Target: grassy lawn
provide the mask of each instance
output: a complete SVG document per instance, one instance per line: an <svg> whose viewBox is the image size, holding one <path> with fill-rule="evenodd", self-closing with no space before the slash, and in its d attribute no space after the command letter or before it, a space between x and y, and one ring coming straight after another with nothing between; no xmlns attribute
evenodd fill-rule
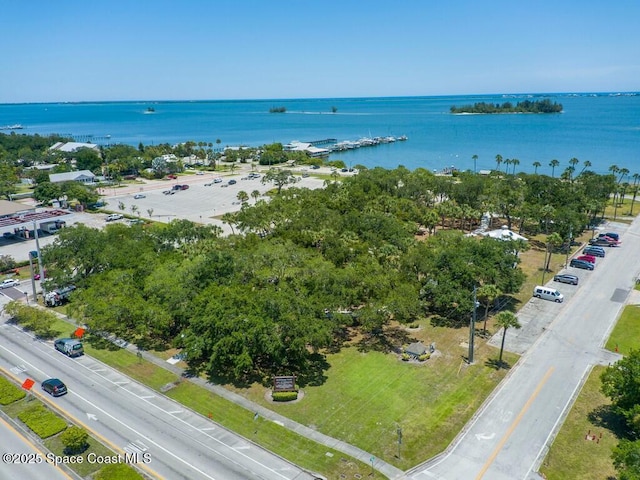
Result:
<svg viewBox="0 0 640 480"><path fill-rule="evenodd" d="M494 369L490 361L498 356L498 351L488 346L480 339L476 340L475 364L468 367L463 358L467 353L467 329L456 330L429 326L425 320L419 329L413 329L409 332L411 340L421 340L425 344L435 342L438 353L423 364L400 361L397 355L373 351L363 352L355 345L327 356L330 367L326 373L326 382L321 386L308 386L304 388L304 398L299 402L288 404L274 404L265 399L265 387L258 385L237 392L264 406L328 435L355 445L402 469L407 469L441 452L451 441L508 371ZM399 459L398 454L397 431L400 426L403 436ZM505 358L511 365L517 358L506 353Z"/></svg>
<svg viewBox="0 0 640 480"><path fill-rule="evenodd" d="M618 321L605 346L608 350L613 351L617 350L620 354L625 355L629 353L631 349L639 349L640 327L640 306L636 305L629 305L624 308Z"/></svg>
<svg viewBox="0 0 640 480"><path fill-rule="evenodd" d="M260 417L254 421L254 412L249 411L189 382L184 382L167 393L168 396L237 433L261 445L271 451L311 471L320 473L328 478L340 478L341 474L348 475L350 479L355 473L366 477L370 472L370 466L350 458L336 451L302 437L275 423L264 419ZM375 478L383 478L381 474L377 473Z"/></svg>
<svg viewBox="0 0 640 480"><path fill-rule="evenodd" d="M88 440L89 446L85 451L80 454L75 454L83 457L83 462L78 464L68 465L77 473L84 478L96 472L105 466L103 464L95 463L91 463L87 460L87 456L89 453L93 453L101 457L113 456L115 453L91 437L89 437ZM64 446L60 440L59 436L55 436L44 441L44 445L53 453L58 456L69 455L64 453ZM143 479L142 475L137 478Z"/></svg>
<svg viewBox="0 0 640 480"><path fill-rule="evenodd" d="M542 465L540 470L548 480L563 480L570 479L599 480L616 478L616 473L611 460L612 449L616 446L619 440L620 423L618 418L609 411L610 400L600 392L600 376L605 367L595 367L582 389ZM595 440L588 440L584 438L590 433L596 436Z"/></svg>

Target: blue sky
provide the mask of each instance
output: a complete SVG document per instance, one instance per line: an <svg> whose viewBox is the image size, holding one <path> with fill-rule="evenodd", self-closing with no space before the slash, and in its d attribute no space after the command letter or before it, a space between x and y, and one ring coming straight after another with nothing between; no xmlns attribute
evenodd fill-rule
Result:
<svg viewBox="0 0 640 480"><path fill-rule="evenodd" d="M0 103L111 100L172 100L441 95L453 94L639 91L640 70L640 2L636 0L597 1L591 0L520 1L436 0L379 1L331 0L304 1L266 0L157 0L61 1L32 0L28 2L3 2L0 26Z"/></svg>

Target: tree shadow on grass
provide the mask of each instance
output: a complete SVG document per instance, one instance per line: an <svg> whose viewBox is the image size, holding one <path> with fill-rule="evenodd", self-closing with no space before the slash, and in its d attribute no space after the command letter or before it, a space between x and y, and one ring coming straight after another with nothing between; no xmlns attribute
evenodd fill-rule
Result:
<svg viewBox="0 0 640 480"><path fill-rule="evenodd" d="M612 405L601 405L588 412L588 420L597 427L605 428L612 433L619 439L629 437L624 419L621 415L617 413Z"/></svg>
<svg viewBox="0 0 640 480"><path fill-rule="evenodd" d="M499 370L503 369L508 370L512 367L511 366L508 362L504 361L505 360L500 361L497 359L487 359L485 362L485 366L486 366L495 370Z"/></svg>
<svg viewBox="0 0 640 480"><path fill-rule="evenodd" d="M102 336L93 334L88 334L83 337L83 342L85 342L94 348L102 350L106 350L113 351L121 350L121 347L117 345L113 342L106 338Z"/></svg>
<svg viewBox="0 0 640 480"><path fill-rule="evenodd" d="M362 352L375 351L385 353L397 353L402 345L415 341L404 328L394 326L379 332L366 333L356 344L358 351Z"/></svg>

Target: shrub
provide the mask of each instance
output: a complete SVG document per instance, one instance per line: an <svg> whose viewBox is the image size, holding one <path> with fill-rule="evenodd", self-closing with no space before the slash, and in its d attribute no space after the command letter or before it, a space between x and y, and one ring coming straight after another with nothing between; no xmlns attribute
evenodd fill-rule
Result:
<svg viewBox="0 0 640 480"><path fill-rule="evenodd" d="M430 353L425 353L419 356L419 361L425 361L429 359L431 355Z"/></svg>
<svg viewBox="0 0 640 480"><path fill-rule="evenodd" d="M277 402L284 402L296 400L298 397L298 393L297 391L294 391L290 392L273 392L272 395L273 400Z"/></svg>
<svg viewBox="0 0 640 480"><path fill-rule="evenodd" d="M67 426L65 421L46 408L42 405L34 405L21 412L17 417L30 428L35 433L41 438L47 438L64 430Z"/></svg>
<svg viewBox="0 0 640 480"><path fill-rule="evenodd" d="M402 360L405 361L409 361L410 357L410 355L406 352L402 354Z"/></svg>
<svg viewBox="0 0 640 480"><path fill-rule="evenodd" d="M0 405L7 405L12 403L25 397L27 395L23 390L16 386L4 377L0 377Z"/></svg>
<svg viewBox="0 0 640 480"><path fill-rule="evenodd" d="M72 426L68 428L61 434L60 439L65 448L65 454L76 454L81 453L89 447L88 439L89 435L85 430L76 426Z"/></svg>

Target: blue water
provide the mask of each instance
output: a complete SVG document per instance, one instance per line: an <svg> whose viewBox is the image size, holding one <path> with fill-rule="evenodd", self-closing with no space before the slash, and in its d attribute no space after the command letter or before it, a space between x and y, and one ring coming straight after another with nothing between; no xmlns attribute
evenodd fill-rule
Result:
<svg viewBox="0 0 640 480"><path fill-rule="evenodd" d="M592 163L591 170L604 174L611 165L628 168L632 174L640 171L640 94L559 94L540 96L562 104L564 113L544 115L515 114L507 115L451 115L448 108L481 101L497 103L520 101L532 96L462 96L222 101L17 104L0 104L0 126L20 124L25 127L20 133L48 135L54 133L74 136L80 141L91 141L98 144L123 143L136 146L141 142L146 145L165 143L173 144L190 140L235 145L257 146L275 142L287 143L293 140L308 141L329 138L352 140L368 136L409 136L406 141L332 154L331 159L343 159L347 165L395 167L438 169L452 165L461 169L474 169L473 155L478 155L476 169L496 168L495 155L520 160L517 171L533 171L533 162L538 161L543 165L538 172L550 174L549 162L554 158L560 162L556 175L569 165L568 160L574 157L580 161L579 168L586 159ZM270 107L286 106L285 114L269 113ZM144 114L148 107L156 109L154 114Z"/></svg>

